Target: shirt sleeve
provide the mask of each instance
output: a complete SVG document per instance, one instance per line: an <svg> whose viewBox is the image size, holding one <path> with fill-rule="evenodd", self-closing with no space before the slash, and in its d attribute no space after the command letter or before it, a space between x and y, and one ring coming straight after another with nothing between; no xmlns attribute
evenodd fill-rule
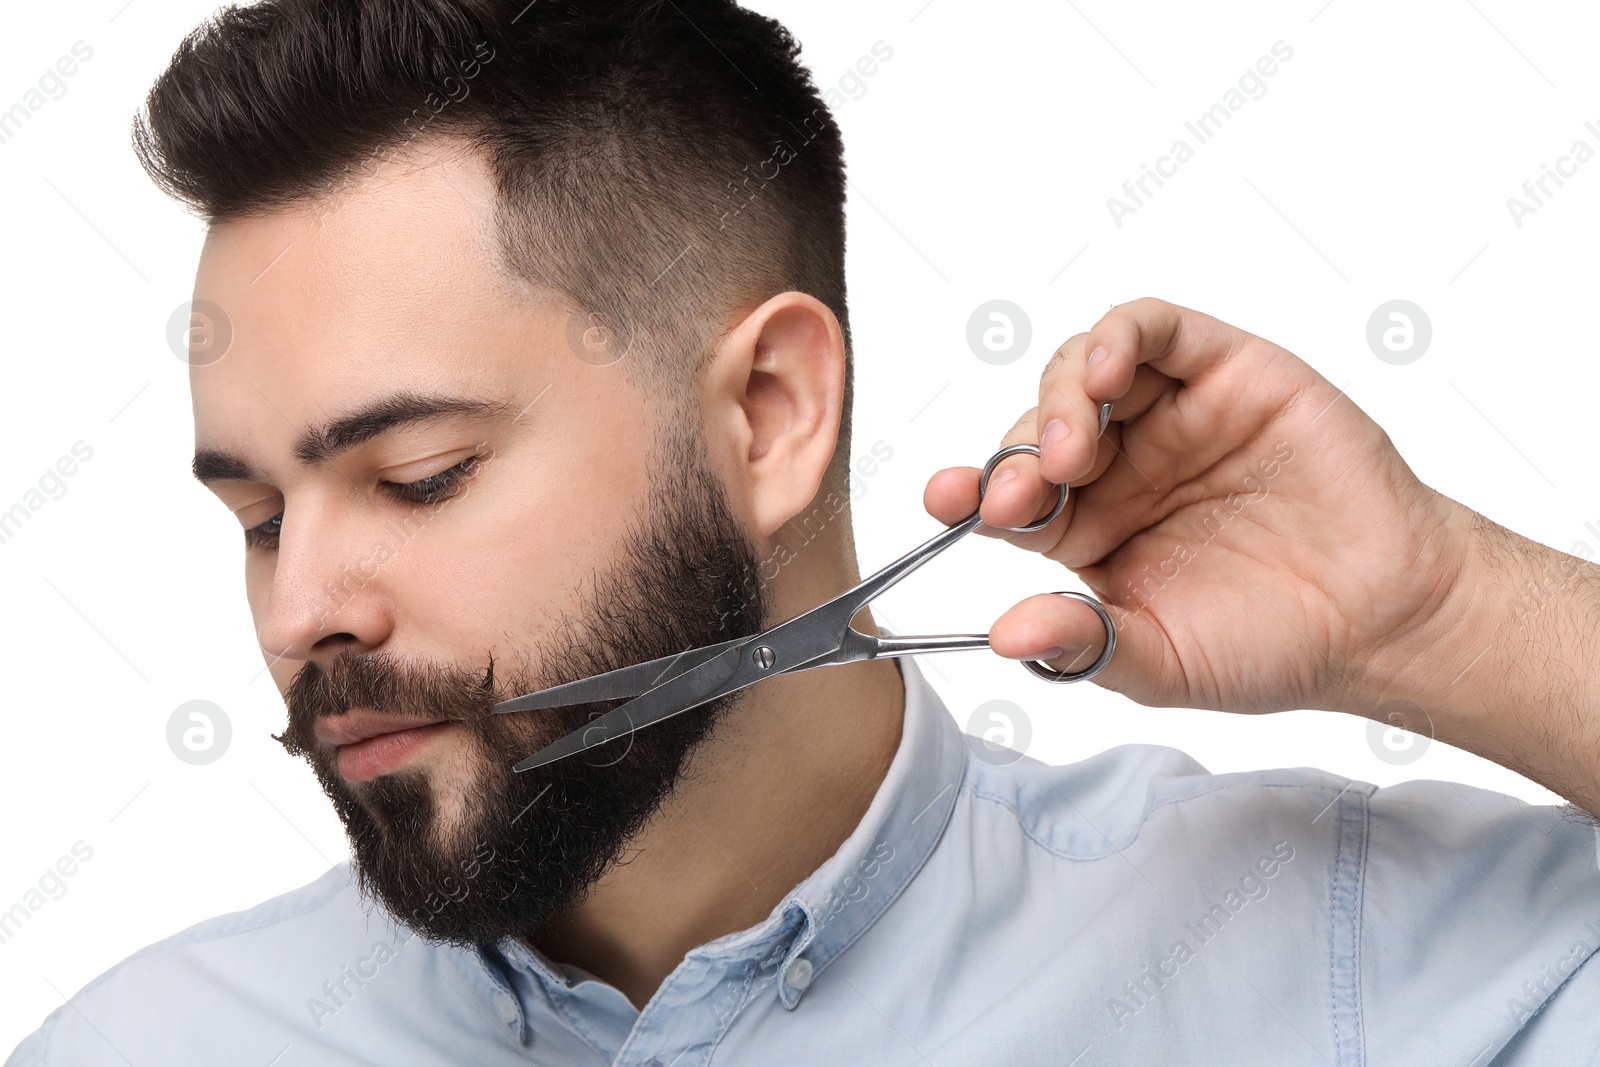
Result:
<svg viewBox="0 0 1600 1067"><path fill-rule="evenodd" d="M1597 833L1593 822L1564 808L1532 805L1502 794L1448 782L1422 781L1375 790L1367 803L1366 853L1358 887L1361 1018L1372 1063L1574 1063L1572 1059L1507 1060L1514 1043L1567 1042L1583 1032L1600 1043L1594 996L1564 994L1566 987L1596 989L1598 965L1590 960L1600 946L1600 872L1597 868Z"/></svg>
<svg viewBox="0 0 1600 1067"><path fill-rule="evenodd" d="M27 1036L13 1051L2 1067L46 1067L51 1062L47 1055L47 1043L55 1018L54 1012L38 1030Z"/></svg>
<svg viewBox="0 0 1600 1067"><path fill-rule="evenodd" d="M1536 1014L1532 1016L1488 1067L1545 1067L1556 1064L1600 1064L1600 954L1590 955L1570 974Z"/></svg>

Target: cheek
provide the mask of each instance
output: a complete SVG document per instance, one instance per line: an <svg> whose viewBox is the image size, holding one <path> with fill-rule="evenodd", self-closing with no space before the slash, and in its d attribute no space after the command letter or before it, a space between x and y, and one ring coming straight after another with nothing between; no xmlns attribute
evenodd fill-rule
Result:
<svg viewBox="0 0 1600 1067"><path fill-rule="evenodd" d="M286 694L295 676L304 665L303 661L284 658L278 658L264 651L268 664L269 674L280 694Z"/></svg>
<svg viewBox="0 0 1600 1067"><path fill-rule="evenodd" d="M259 633L265 621L270 602L274 574L273 555L269 553L246 553L244 559L244 581L246 602L251 616L255 631ZM273 673L276 678L276 668Z"/></svg>
<svg viewBox="0 0 1600 1067"><path fill-rule="evenodd" d="M393 559L394 577L387 587L401 609L398 620L408 619L441 647L459 650L497 648L505 641L514 649L537 641L566 614L579 619L586 613L583 598L593 595L591 577L616 568L628 524L638 522L637 511L646 494L642 472L612 471L608 477L582 478L570 472L597 468L574 463L566 471L500 469L494 478L473 485L469 496L453 501ZM617 452L604 461L617 466Z"/></svg>

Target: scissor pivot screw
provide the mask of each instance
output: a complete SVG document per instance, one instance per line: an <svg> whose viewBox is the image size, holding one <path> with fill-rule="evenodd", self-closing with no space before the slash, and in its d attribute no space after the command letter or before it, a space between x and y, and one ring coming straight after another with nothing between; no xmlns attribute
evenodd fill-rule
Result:
<svg viewBox="0 0 1600 1067"><path fill-rule="evenodd" d="M762 670L768 670L774 666L776 657L774 652L770 647L764 645L756 647L753 651L752 659L755 666Z"/></svg>

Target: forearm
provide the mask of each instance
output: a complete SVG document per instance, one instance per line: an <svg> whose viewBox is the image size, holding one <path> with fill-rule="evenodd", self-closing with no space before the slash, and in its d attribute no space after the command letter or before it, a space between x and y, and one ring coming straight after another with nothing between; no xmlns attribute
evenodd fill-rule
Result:
<svg viewBox="0 0 1600 1067"><path fill-rule="evenodd" d="M1600 816L1600 566L1530 540L1458 505L1454 517L1466 547L1464 566L1429 625L1419 632L1413 655L1402 658L1379 691L1427 710L1434 738L1480 754L1541 784L1594 815Z"/></svg>

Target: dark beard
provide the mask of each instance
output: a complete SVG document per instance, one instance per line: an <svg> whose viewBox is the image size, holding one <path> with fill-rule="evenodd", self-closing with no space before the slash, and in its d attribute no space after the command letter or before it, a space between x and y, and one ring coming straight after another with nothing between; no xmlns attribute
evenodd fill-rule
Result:
<svg viewBox="0 0 1600 1067"><path fill-rule="evenodd" d="M340 653L322 665L306 663L285 693L290 725L276 740L309 762L347 828L360 892L427 939L459 945L486 944L517 934L531 937L546 920L580 902L666 800L682 776L687 759L739 697L726 697L585 752L517 775L511 765L622 703L618 700L526 713L492 715L490 705L522 693L761 631L768 619L755 551L745 541L697 441L683 436L658 451L649 494L658 505L627 531L613 570L598 577L581 613L531 651L539 670L500 671L490 658L481 669L397 659L386 653ZM338 773L336 750L316 741L315 720L359 706L425 720L444 718L466 728L465 758L433 781L421 770L404 770L356 784ZM459 809L453 825L442 826L435 788Z"/></svg>

